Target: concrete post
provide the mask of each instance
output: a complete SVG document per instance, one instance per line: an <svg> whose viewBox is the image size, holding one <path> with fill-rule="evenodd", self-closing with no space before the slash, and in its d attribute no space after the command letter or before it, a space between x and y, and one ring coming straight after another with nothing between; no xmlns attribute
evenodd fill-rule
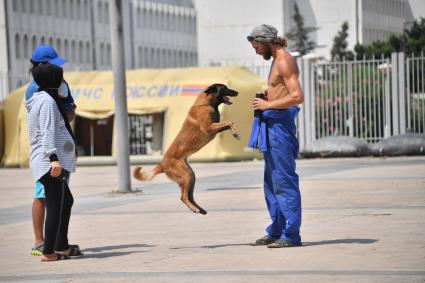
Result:
<svg viewBox="0 0 425 283"><path fill-rule="evenodd" d="M114 81L115 116L115 129L117 132L117 139L116 143L117 149L117 160L119 176L118 188L118 192L131 192L129 149L128 120L127 103L126 86L124 45L123 38L122 9L122 0L109 0L110 13L111 33L112 61Z"/></svg>

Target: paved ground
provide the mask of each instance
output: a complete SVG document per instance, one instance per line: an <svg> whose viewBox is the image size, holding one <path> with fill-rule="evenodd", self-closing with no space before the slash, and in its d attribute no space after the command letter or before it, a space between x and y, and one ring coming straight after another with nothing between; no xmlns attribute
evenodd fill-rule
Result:
<svg viewBox="0 0 425 283"><path fill-rule="evenodd" d="M268 249L264 247L252 247L246 244L264 234L264 228L269 222L261 188L263 163L259 161L231 163L200 163L193 166L198 178L195 198L209 213L205 216L192 214L179 200L179 192L175 184L160 175L151 183L134 183L133 187L142 189L143 193L126 195L110 194L116 188L116 167L80 167L72 177L71 184L75 199L70 229L70 240L82 247L87 255L81 258L51 263L41 263L38 257L28 255L33 239L30 216L32 192L30 174L28 169L0 169L0 245L2 258L0 262L0 282L248 282L418 282L425 282L425 157L400 158L324 159L302 160L298 162L303 202L303 217L302 234L304 247L287 249Z"/></svg>

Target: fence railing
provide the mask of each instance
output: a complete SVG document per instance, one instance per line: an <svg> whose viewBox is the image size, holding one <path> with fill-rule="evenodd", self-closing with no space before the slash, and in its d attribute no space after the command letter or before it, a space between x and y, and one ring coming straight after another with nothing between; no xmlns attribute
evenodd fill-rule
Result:
<svg viewBox="0 0 425 283"><path fill-rule="evenodd" d="M406 97L407 127L409 131L420 133L424 133L425 131L425 85L425 58L422 53L420 57L416 57L412 56L406 59L406 65L405 69L406 73Z"/></svg>
<svg viewBox="0 0 425 283"><path fill-rule="evenodd" d="M323 137L340 135L360 138L370 142L376 142L389 135L388 126L390 122L388 115L390 77L385 73L390 60L383 59L381 60L367 60L359 62L336 62L321 64L315 64L313 67L313 86L312 90L314 97L315 121L321 121L315 124L315 138L318 139Z"/></svg>

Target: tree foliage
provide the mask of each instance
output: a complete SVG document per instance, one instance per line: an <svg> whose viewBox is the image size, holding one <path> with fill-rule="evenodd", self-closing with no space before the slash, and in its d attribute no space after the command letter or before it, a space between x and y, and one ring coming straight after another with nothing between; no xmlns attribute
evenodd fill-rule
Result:
<svg viewBox="0 0 425 283"><path fill-rule="evenodd" d="M305 26L304 19L300 12L297 4L295 2L294 9L293 20L295 24L294 27L285 35L288 39L292 50L300 52L301 56L306 54L318 46L315 41L310 39L309 36L310 33L315 31L319 28L313 27Z"/></svg>
<svg viewBox="0 0 425 283"><path fill-rule="evenodd" d="M368 45L357 44L354 48L356 55L356 59L362 59L364 58L369 59L374 57L379 59L382 55L387 58L390 57L392 52L405 52L407 55L414 54L418 55L425 52L425 18L421 18L420 20L414 23L410 29L405 29L402 35L394 34L389 37L387 41L382 41L378 40Z"/></svg>
<svg viewBox="0 0 425 283"><path fill-rule="evenodd" d="M354 56L354 55L351 51L347 51L348 41L347 43L348 33L348 28L349 30L348 21L347 23L346 21L342 24L341 29L333 39L333 45L331 51L331 56L332 60L341 60L344 58L351 60Z"/></svg>

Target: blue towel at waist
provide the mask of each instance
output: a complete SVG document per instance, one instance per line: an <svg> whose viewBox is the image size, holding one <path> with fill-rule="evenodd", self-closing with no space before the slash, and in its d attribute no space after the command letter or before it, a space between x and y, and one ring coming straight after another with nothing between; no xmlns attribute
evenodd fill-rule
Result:
<svg viewBox="0 0 425 283"><path fill-rule="evenodd" d="M257 149L262 152L267 151L268 146L267 129L267 121L274 121L286 124L292 123L297 116L299 111L299 107L290 107L292 108L277 110L266 110L262 112L262 118L255 117L253 122L251 134L248 145L251 148Z"/></svg>

